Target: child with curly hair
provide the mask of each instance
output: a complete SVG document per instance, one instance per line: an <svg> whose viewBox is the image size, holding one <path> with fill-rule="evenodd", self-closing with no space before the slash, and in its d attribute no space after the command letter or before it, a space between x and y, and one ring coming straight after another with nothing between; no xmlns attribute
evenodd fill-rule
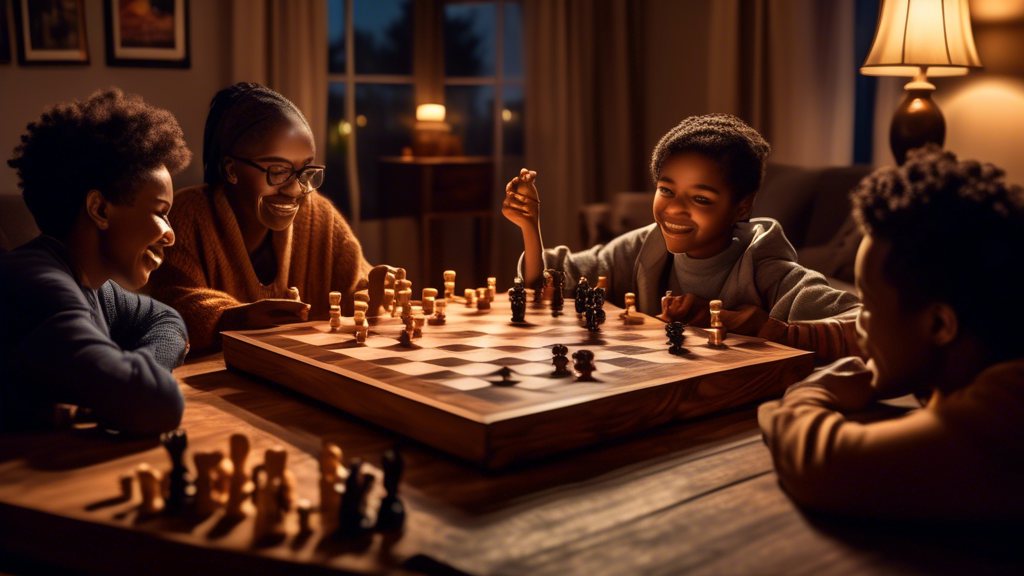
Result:
<svg viewBox="0 0 1024 576"><path fill-rule="evenodd" d="M635 293L638 311L707 328L710 320L708 301L722 300L721 318L730 332L759 336L815 352L819 358L833 359L857 353L853 325L858 301L853 295L831 288L822 275L798 265L795 251L786 238L779 223L769 218L748 219L761 184L770 147L758 132L735 117L723 114L689 117L664 136L653 151L650 169L656 189L653 199L654 224L629 232L608 243L574 254L565 245L544 251L539 228L539 196L534 183L536 174L525 169L507 185L503 214L522 229L525 251L519 268L527 286L536 286L544 269L557 269L566 272L565 294L571 295L578 277L608 277L608 299L622 308L626 292ZM661 298L669 289L674 296Z"/></svg>
<svg viewBox="0 0 1024 576"><path fill-rule="evenodd" d="M1024 312L1018 284L1006 276L1024 268L1024 189L1004 183L1002 170L988 164L960 160L931 144L910 153L903 167L883 168L864 180L853 194L853 213L865 233L856 258L856 284L864 305L856 325L868 362L855 358L841 360L789 389L783 399L761 405L758 417L782 484L796 502L811 509L878 516L962 518L1021 517L1024 505L1019 488L1024 480L1024 447L1019 430L1024 413ZM899 417L864 423L851 416L874 401L911 393L928 398L925 407Z"/></svg>
<svg viewBox="0 0 1024 576"><path fill-rule="evenodd" d="M94 93L89 99L59 104L45 110L40 118L30 124L9 165L16 170L25 201L42 235L0 258L0 421L5 427L22 425L62 403L87 408L104 428L135 434L152 434L174 429L180 422L185 402L171 371L182 362L189 347L186 328L176 311L150 298L130 292L145 284L176 239L167 219L174 200L171 176L183 170L192 159L179 125L169 112L149 106L139 97L115 89Z"/></svg>

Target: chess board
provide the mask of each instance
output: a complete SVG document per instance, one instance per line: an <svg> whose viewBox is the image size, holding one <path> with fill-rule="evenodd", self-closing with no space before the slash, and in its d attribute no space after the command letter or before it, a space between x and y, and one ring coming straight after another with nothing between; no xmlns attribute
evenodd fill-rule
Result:
<svg viewBox="0 0 1024 576"><path fill-rule="evenodd" d="M812 371L813 354L755 338L729 335L723 348L709 347L706 338L687 328L684 356L669 355L663 322L647 316L641 325L624 325L615 306L606 304L607 320L599 332L589 332L574 312L572 300L566 300L563 315L553 318L548 306L528 305L526 323L512 324L507 297L497 297L490 310L481 311L451 302L445 325L425 325L423 335L405 347L397 340L404 327L399 318L385 317L371 327L366 344L356 344L352 320L345 317L341 331L332 334L327 321L308 322L263 330L224 332L223 346L226 363L429 445L490 468L589 445L678 419L698 416L777 394ZM557 343L567 346L570 354L583 348L594 352L596 369L592 383L553 375L551 347ZM513 385L502 386L501 368L511 368Z"/></svg>

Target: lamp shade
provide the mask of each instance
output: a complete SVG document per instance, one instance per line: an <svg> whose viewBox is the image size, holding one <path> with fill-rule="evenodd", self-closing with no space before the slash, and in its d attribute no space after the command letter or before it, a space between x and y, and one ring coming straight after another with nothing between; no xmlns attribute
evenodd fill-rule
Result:
<svg viewBox="0 0 1024 576"><path fill-rule="evenodd" d="M420 104L416 110L416 119L419 121L426 121L443 122L445 119L445 106L438 104Z"/></svg>
<svg viewBox="0 0 1024 576"><path fill-rule="evenodd" d="M871 49L860 71L866 75L893 76L916 76L921 67L927 67L927 76L951 76L967 74L969 68L981 67L972 32L968 4L968 0L882 0L878 23Z"/></svg>

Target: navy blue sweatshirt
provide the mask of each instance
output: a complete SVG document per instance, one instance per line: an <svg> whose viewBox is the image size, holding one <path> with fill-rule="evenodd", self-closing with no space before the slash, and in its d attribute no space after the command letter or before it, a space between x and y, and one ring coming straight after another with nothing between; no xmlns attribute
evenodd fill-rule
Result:
<svg viewBox="0 0 1024 576"><path fill-rule="evenodd" d="M46 404L63 403L92 408L102 427L134 434L156 434L179 426L185 401L171 370L181 364L187 351L187 332L181 317L171 308L148 297L129 292L110 280L97 291L79 284L65 245L51 237L40 236L14 251L0 255L0 426L16 426L22 416Z"/></svg>

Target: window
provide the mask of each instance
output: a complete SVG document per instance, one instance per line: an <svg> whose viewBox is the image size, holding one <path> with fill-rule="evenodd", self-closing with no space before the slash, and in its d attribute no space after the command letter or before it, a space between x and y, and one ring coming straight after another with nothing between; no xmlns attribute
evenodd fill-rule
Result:
<svg viewBox="0 0 1024 576"><path fill-rule="evenodd" d="M416 90L413 73L413 45L416 31L413 0L328 0L328 98L327 177L322 190L352 220L370 220L395 215L395 206L384 206L384 195L377 189L380 157L400 155L411 144L415 118ZM465 155L492 156L495 167L495 182L505 182L505 165L518 167L523 151L523 88L521 24L521 4L513 0L473 1L445 1L443 15L446 120L463 142Z"/></svg>

